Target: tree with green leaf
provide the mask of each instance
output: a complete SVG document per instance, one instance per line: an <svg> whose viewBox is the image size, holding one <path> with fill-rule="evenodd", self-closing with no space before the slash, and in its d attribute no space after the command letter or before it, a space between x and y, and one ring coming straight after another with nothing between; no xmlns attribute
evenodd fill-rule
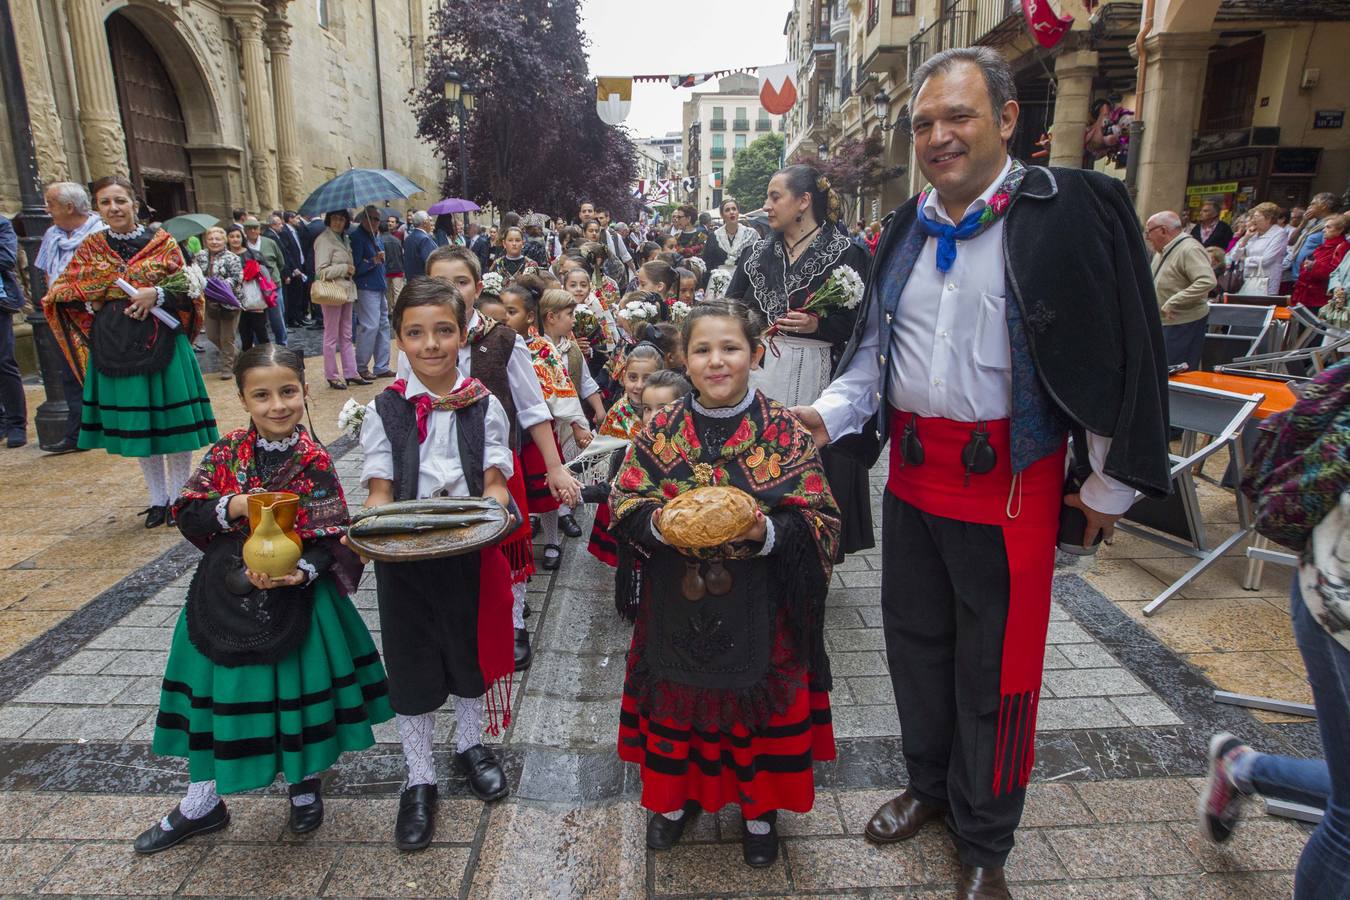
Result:
<svg viewBox="0 0 1350 900"><path fill-rule="evenodd" d="M781 166L786 139L779 133L771 132L760 137L736 154L731 172L725 183L725 196L736 199L742 210L756 209L765 202L769 179Z"/></svg>

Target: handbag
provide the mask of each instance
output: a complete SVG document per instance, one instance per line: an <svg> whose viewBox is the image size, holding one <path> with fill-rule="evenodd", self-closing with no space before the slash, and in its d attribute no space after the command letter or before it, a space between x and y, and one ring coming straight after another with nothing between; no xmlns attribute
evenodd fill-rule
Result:
<svg viewBox="0 0 1350 900"><path fill-rule="evenodd" d="M312 302L322 306L340 306L349 302L350 296L347 287L349 279L315 280L311 287L310 298Z"/></svg>
<svg viewBox="0 0 1350 900"><path fill-rule="evenodd" d="M1295 551L1303 551L1313 530L1337 504L1341 493L1350 485L1350 359L1325 370L1306 389L1292 408L1267 420L1239 487L1253 505L1257 533Z"/></svg>

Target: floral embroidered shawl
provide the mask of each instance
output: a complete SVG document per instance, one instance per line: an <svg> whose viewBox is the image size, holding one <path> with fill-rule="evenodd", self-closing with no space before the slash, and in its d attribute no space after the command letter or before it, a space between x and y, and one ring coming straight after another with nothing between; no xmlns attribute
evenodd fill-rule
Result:
<svg viewBox="0 0 1350 900"><path fill-rule="evenodd" d="M599 430L599 434L630 440L634 439L642 427L641 417L634 408L629 398L624 396L608 410L604 421Z"/></svg>
<svg viewBox="0 0 1350 900"><path fill-rule="evenodd" d="M65 271L50 288L43 300L43 310L58 344L82 382L87 368L90 336L94 317L83 304L127 299L115 283L120 277L137 286L154 286L182 269L185 263L181 248L167 230L159 229L144 247L129 260L125 260L109 245L104 232L93 233L80 244ZM203 301L198 297L187 310L177 312L190 341L202 319Z"/></svg>

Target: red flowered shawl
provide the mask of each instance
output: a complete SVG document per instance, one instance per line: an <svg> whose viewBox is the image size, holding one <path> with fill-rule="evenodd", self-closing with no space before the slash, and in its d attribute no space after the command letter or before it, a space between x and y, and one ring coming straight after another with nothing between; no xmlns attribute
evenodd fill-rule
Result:
<svg viewBox="0 0 1350 900"><path fill-rule="evenodd" d="M610 501L616 524L640 512L650 512L682 493L707 484L734 485L754 497L765 514L788 511L799 515L813 541L826 581L831 573L841 527L838 508L825 478L818 452L808 431L782 405L758 393L729 441L721 448L703 448L686 398L662 408L637 436L614 483ZM690 553L708 558L719 554L716 549Z"/></svg>
<svg viewBox="0 0 1350 900"><path fill-rule="evenodd" d="M265 483L254 465L256 430L252 426L226 434L212 446L183 489L180 500L217 500L229 494L286 491L299 495L300 499L295 529L302 542L322 538L338 538L345 534L350 520L344 495L333 462L326 449L315 441L302 426L290 461ZM359 558L334 540L331 544L334 561L331 569L343 593L349 595L356 590L362 568ZM209 539L193 539L194 544L203 548ZM238 527L247 528L246 520Z"/></svg>
<svg viewBox="0 0 1350 900"><path fill-rule="evenodd" d="M633 439L641 429L642 425L641 417L634 408L629 398L625 396L609 409L599 430L599 434L629 440Z"/></svg>
<svg viewBox="0 0 1350 900"><path fill-rule="evenodd" d="M43 300L43 310L58 344L81 381L87 368L89 339L94 317L85 307L85 303L125 300L127 296L114 284L119 277L136 286L154 286L181 270L185 263L181 249L173 237L164 229L159 229L146 246L129 260L125 260L109 245L103 232L93 233L80 244L65 271L50 288ZM202 320L203 300L198 297L188 310L177 312L185 333L192 341Z"/></svg>

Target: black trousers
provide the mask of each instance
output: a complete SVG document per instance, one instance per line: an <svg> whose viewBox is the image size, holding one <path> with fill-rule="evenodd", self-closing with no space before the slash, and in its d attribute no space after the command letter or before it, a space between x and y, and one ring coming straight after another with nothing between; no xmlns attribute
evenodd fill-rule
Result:
<svg viewBox="0 0 1350 900"><path fill-rule="evenodd" d="M376 562L377 596L382 637L382 655L388 679L390 703L396 713L409 716L432 712L442 707L451 694L471 699L483 695L486 689L479 666L477 648L479 569L479 553L408 563Z"/></svg>
<svg viewBox="0 0 1350 900"><path fill-rule="evenodd" d="M1002 866L1013 845L1013 835L1021 816L1026 791L1017 789L993 795L993 769L998 730L1002 650L1009 600L1007 557L1001 528L938 517L921 511L887 491L883 501L883 535L882 615L888 660L901 725L902 745L912 793L921 801L944 810L962 863L979 866Z"/></svg>
<svg viewBox="0 0 1350 900"><path fill-rule="evenodd" d="M241 340L241 350L247 350L256 344L264 344L269 342L266 311L243 311L240 316L238 328Z"/></svg>
<svg viewBox="0 0 1350 900"><path fill-rule="evenodd" d="M1186 363L1192 371L1200 371L1205 336L1209 317L1206 316L1194 322L1182 324L1164 324L1162 330L1164 339L1166 363L1170 366Z"/></svg>
<svg viewBox="0 0 1350 900"><path fill-rule="evenodd" d="M5 431L26 429L27 408L21 372L16 361L12 311L0 307L0 423Z"/></svg>
<svg viewBox="0 0 1350 900"><path fill-rule="evenodd" d="M297 276L284 286L285 319L288 325L298 325L309 313L308 283Z"/></svg>

